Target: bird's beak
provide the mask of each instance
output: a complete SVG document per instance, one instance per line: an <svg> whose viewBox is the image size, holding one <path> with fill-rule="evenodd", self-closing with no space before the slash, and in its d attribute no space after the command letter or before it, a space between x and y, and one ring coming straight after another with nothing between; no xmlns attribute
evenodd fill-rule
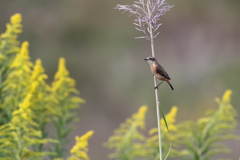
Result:
<svg viewBox="0 0 240 160"><path fill-rule="evenodd" d="M149 59L144 59L146 61Z"/></svg>

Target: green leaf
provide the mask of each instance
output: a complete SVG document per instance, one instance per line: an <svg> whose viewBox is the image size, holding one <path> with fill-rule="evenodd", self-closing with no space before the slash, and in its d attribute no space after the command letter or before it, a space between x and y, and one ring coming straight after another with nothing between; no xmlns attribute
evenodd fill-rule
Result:
<svg viewBox="0 0 240 160"><path fill-rule="evenodd" d="M164 114L160 105L160 102L159 105L158 105L162 116L165 124L168 131L168 132L170 139L170 143L168 151L164 159L165 160L166 160L169 155L171 151L172 146L171 135L168 127L168 123L167 122ZM158 146L161 147L163 146Z"/></svg>

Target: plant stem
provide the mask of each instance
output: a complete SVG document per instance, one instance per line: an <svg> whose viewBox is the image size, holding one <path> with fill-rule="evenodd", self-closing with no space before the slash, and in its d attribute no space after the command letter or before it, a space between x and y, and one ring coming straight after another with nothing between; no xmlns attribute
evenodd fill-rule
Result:
<svg viewBox="0 0 240 160"><path fill-rule="evenodd" d="M160 160L162 160L162 148L161 135L160 120L159 106L158 104L160 103L158 97L158 91L159 90L155 89L155 93L156 107L157 117L158 131L159 147L159 156ZM151 22L149 22L148 28L150 36L151 48L152 53L152 57L155 57L154 45L153 34L151 23ZM149 20L150 21L152 16L151 14L149 4L150 6L150 1L147 1L148 16ZM154 75L154 88L157 84L156 83L156 78Z"/></svg>
<svg viewBox="0 0 240 160"><path fill-rule="evenodd" d="M158 104L160 103L158 97L158 91L159 90L155 89L155 93L156 107L157 117L158 131L159 147L159 152L160 160L162 160L162 147L161 136L160 121L159 105ZM152 55L154 55L154 48L153 43L151 43L152 49ZM154 88L157 84L156 83L156 78L154 75Z"/></svg>

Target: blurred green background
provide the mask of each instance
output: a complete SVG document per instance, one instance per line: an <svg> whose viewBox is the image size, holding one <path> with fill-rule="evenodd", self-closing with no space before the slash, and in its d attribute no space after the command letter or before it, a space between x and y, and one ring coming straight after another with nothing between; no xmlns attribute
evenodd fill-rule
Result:
<svg viewBox="0 0 240 160"><path fill-rule="evenodd" d="M27 0L0 0L0 33L5 32L5 25L9 20L10 16L16 13L21 13L23 17L24 32L20 36L21 41L26 40L30 42L30 56L34 62L38 57L42 59L46 72L49 76L50 84L56 71L59 57L66 57L67 65L71 75L77 82L77 87L80 91L81 95L87 102L78 110L80 121L76 123L77 129L69 136L71 143L65 147L70 148L74 143L74 135L81 135L90 130L94 130L95 134L90 141L89 157L94 160L105 160L109 151L101 145L123 121L137 111L140 106L145 104L149 106L149 111L147 115L147 129L156 126L155 108L154 103L153 78L148 65L143 59L151 55L149 42L143 39L135 40L134 37L141 36L141 32L135 30L133 23L134 16L129 17L128 13L123 14L113 8L118 4L132 4L134 1L124 0L44 0L39 1ZM164 112L167 113L173 105L177 105L179 109L177 118L178 122L185 120L195 120L203 116L207 108L217 108L214 97L221 97L226 89L233 89L232 103L239 112L240 77L240 0L203 0L199 1L193 0L184 0L178 1L168 0L169 3L175 5L172 10L166 13L161 20L163 24L160 28L160 33L155 42L156 57L170 75L175 90L173 93L166 83L160 85L159 96ZM224 143L234 150L231 154L219 156L222 158L239 159L240 141L230 141ZM239 124L235 133L240 135Z"/></svg>

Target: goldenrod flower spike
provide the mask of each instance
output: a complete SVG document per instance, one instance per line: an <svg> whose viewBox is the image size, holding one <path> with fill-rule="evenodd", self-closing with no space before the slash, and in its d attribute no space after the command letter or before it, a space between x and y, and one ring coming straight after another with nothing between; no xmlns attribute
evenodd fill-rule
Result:
<svg viewBox="0 0 240 160"><path fill-rule="evenodd" d="M30 59L29 55L28 46L29 48L29 44L26 40L24 43L23 41L21 48L20 53L17 54L13 62L10 66L10 68L14 68L21 67L23 68L20 68L26 71L30 71L30 68L28 68L32 66L32 64L29 60L29 62L26 62Z"/></svg>
<svg viewBox="0 0 240 160"><path fill-rule="evenodd" d="M3 33L2 36L3 34L2 38L6 38L4 37L10 33L10 31L16 33L21 33L22 31L22 24L21 26L22 19L21 14L18 13L16 14L12 16L11 16L10 20L10 24L8 24L6 25L7 29L7 30L4 35Z"/></svg>
<svg viewBox="0 0 240 160"><path fill-rule="evenodd" d="M177 131L177 127L175 123L176 121L176 117L178 109L176 106L173 106L169 113L166 115L165 116L166 120L168 123L169 132L170 131ZM161 125L161 129L163 130L163 134L162 136L168 135L168 131L165 125L165 123L163 119L163 117L160 121ZM158 129L156 128L152 128L149 132L150 135L152 135L158 132Z"/></svg>
<svg viewBox="0 0 240 160"><path fill-rule="evenodd" d="M33 70L31 78L31 80L35 81L33 80L35 80L43 82L45 80L43 79L47 79L49 77L45 74L44 73L45 71L42 65L42 63L40 59L38 59L37 58L36 63Z"/></svg>
<svg viewBox="0 0 240 160"><path fill-rule="evenodd" d="M166 120L168 123L168 127L170 131L173 130L171 131L176 131L177 129L176 125L173 124L176 122L176 116L178 109L175 105L174 107L172 107L171 111L165 116ZM161 128L165 134L168 134L168 131L165 125L165 123L163 119L161 119Z"/></svg>
<svg viewBox="0 0 240 160"><path fill-rule="evenodd" d="M231 98L232 90L228 89L229 90L226 90L222 98L223 101L226 102L230 102L231 100Z"/></svg>
<svg viewBox="0 0 240 160"><path fill-rule="evenodd" d="M119 128L115 130L113 136L109 137L108 142L104 144L109 148L114 148L115 152L109 155L110 158L121 159L121 157L127 157L132 160L134 156L135 157L146 155L148 151L144 147L143 142L145 139L144 135L142 135L139 131L140 127L142 130L145 126L145 117L147 109L148 109L147 106L142 106L138 111L138 112L132 115L131 118L126 119L124 123L121 124Z"/></svg>
<svg viewBox="0 0 240 160"><path fill-rule="evenodd" d="M68 76L69 74L68 70L66 68L65 62L65 58L60 58L59 60L58 71L55 76L54 79L56 79L62 76Z"/></svg>
<svg viewBox="0 0 240 160"><path fill-rule="evenodd" d="M22 24L21 26L22 19L21 14L18 13L14 15L11 17L11 23L14 27L14 33L22 33Z"/></svg>
<svg viewBox="0 0 240 160"><path fill-rule="evenodd" d="M80 137L77 136L75 137L76 143L70 151L71 155L68 159L69 160L89 160L89 158L87 154L88 148L88 141L92 136L94 132L92 131L88 131L87 133Z"/></svg>
<svg viewBox="0 0 240 160"><path fill-rule="evenodd" d="M60 89L63 83L67 83L66 84L72 92L76 92L78 91L74 88L75 86L75 80L69 77L69 73L67 69L66 70L65 60L64 58L60 58L59 61L58 70L54 77L54 82L52 84L52 88L53 92L55 92L59 89Z"/></svg>
<svg viewBox="0 0 240 160"><path fill-rule="evenodd" d="M175 138L175 134L178 129L176 123L175 125L176 119L176 117L178 109L176 106L173 106L168 114L165 115L165 118L168 124L168 129L167 130L167 128L165 123L163 119L160 120L161 126L161 130L162 132L161 137L163 141L168 143L163 143L163 154L166 155L166 150L168 150L170 143L169 145L169 141L170 139L173 143L177 138L176 136ZM153 128L149 130L149 134L150 136L146 141L146 148L149 148L150 151L149 152L152 156L156 154L158 154L156 148L160 147L159 146L158 139L158 128ZM168 131L168 130L169 129L170 133L171 131L171 136Z"/></svg>
<svg viewBox="0 0 240 160"><path fill-rule="evenodd" d="M230 150L219 142L231 139L239 139L239 137L233 134L233 130L236 126L237 122L236 115L236 111L231 104L231 98L232 90L226 90L221 99L216 97L216 102L218 103L218 107L216 110L212 110L212 109L208 111L205 117L200 118L196 121L186 121L179 124L177 132L174 133L174 136L178 138L178 140L174 142L176 147L175 152L176 156L183 155L182 159L210 159L217 154L228 153ZM179 149L183 147L185 149Z"/></svg>
<svg viewBox="0 0 240 160"><path fill-rule="evenodd" d="M60 142L54 146L55 150L57 154L56 157L62 157L63 149L63 144L67 138L68 133L73 129L68 125L72 122L77 120L76 115L75 113L71 113L69 112L73 109L78 108L80 103L84 103L85 101L79 97L74 94L78 94L78 92L76 88L75 87L75 80L71 78L65 64L65 59L60 57L59 61L58 70L54 77L54 80L50 89L51 93L51 98L50 96L51 101L53 104L54 108L53 113L55 116L55 122L56 134L59 141Z"/></svg>
<svg viewBox="0 0 240 160"><path fill-rule="evenodd" d="M1 34L0 37L0 52L2 48L5 51L0 53L1 54L5 54L5 55L10 53L15 52L19 50L19 46L18 48L19 42L17 40L18 34L21 33L22 33L22 24L21 26L22 19L21 14L17 13L18 14L13 15L10 20L10 23L6 24L6 29L5 33Z"/></svg>
<svg viewBox="0 0 240 160"><path fill-rule="evenodd" d="M144 129L145 125L145 116L148 108L146 107L148 106L142 106L139 110L137 114L138 122L137 120L137 125L143 129Z"/></svg>
<svg viewBox="0 0 240 160"><path fill-rule="evenodd" d="M19 24L23 21L22 20L21 14L17 13L15 14L11 17L10 22L13 24Z"/></svg>

